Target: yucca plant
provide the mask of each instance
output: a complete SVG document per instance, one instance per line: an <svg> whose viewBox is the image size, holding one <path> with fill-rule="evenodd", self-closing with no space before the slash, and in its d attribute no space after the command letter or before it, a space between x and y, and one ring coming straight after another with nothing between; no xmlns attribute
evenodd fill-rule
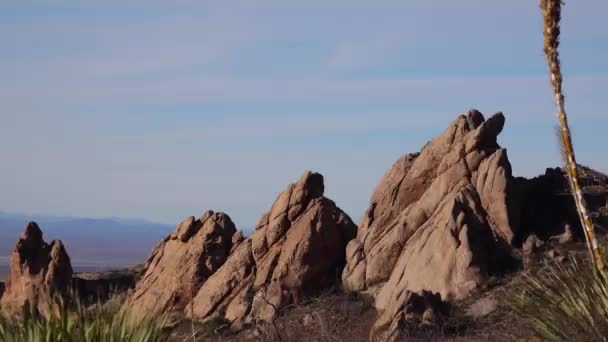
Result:
<svg viewBox="0 0 608 342"><path fill-rule="evenodd" d="M596 268L603 272L604 268L593 226L583 196L578 177L577 165L564 104L564 97L562 87L562 74L558 48L559 44L561 12L562 0L540 0L540 6L543 17L544 51L549 69L550 77L555 99L560 127L559 133L563 156L569 181L579 217L584 231L587 244L593 262Z"/></svg>
<svg viewBox="0 0 608 342"><path fill-rule="evenodd" d="M608 341L608 283L605 277L598 273L587 258L570 256L571 262L566 264L555 263L537 272L525 274L522 280L514 286L514 294L508 297L509 304L519 316L530 321L537 336L547 341Z"/></svg>
<svg viewBox="0 0 608 342"><path fill-rule="evenodd" d="M507 297L507 301L517 314L530 321L537 336L550 341L608 341L608 280L604 267L604 259L595 235L594 228L589 216L579 183L577 166L569 127L564 107L564 97L562 89L562 76L558 51L560 30L561 8L562 0L540 0L540 6L543 16L544 50L549 69L560 125L559 134L568 177L577 210L585 235L590 259L572 255L568 264L554 263L538 272L525 274L522 281L515 285L515 290L512 296Z"/></svg>
<svg viewBox="0 0 608 342"><path fill-rule="evenodd" d="M157 342L166 341L167 339L159 324L153 319L146 319L142 321L134 321L129 318L128 312L119 303L99 304L87 308L79 303L68 303L58 300L51 313L45 317L30 309L25 309L20 318L0 312L0 341L7 342Z"/></svg>

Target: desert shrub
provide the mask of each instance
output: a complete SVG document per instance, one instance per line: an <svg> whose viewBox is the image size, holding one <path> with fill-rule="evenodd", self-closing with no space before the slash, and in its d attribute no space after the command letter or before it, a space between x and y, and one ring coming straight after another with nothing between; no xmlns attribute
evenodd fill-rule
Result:
<svg viewBox="0 0 608 342"><path fill-rule="evenodd" d="M156 320L148 319L138 322L129 319L128 311L124 309L120 300L111 300L105 304L97 304L91 307L86 307L78 303L68 304L62 301L58 301L51 313L45 318L34 309L25 309L19 318L4 312L0 313L0 341L7 342L123 342L152 342L167 341L166 337Z"/></svg>
<svg viewBox="0 0 608 342"><path fill-rule="evenodd" d="M552 263L542 270L524 275L523 280L513 287L514 293L508 297L509 305L521 316L529 321L538 337L551 341L608 341L608 281L602 274L598 273L591 262L581 257L571 256L568 264Z"/></svg>

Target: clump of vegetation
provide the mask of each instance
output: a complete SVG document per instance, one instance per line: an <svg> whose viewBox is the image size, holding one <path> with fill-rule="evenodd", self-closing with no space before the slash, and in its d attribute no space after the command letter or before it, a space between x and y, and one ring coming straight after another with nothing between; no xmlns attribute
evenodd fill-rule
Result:
<svg viewBox="0 0 608 342"><path fill-rule="evenodd" d="M585 235L586 241L595 267L602 271L606 271L604 266L596 236L582 192L578 174L578 165L576 161L572 140L564 103L564 96L562 88L563 78L561 70L561 65L558 48L559 44L561 12L562 0L541 0L540 3L543 19L544 51L549 69L549 73L557 109L557 114L560 125L558 133L560 139L562 156L564 160L567 173L572 193Z"/></svg>
<svg viewBox="0 0 608 342"><path fill-rule="evenodd" d="M48 317L41 316L35 309L24 309L23 314L18 318L4 312L0 313L0 341L9 342L126 342L157 342L166 341L167 337L155 319L148 319L136 322L130 319L127 311L118 301L111 301L105 304L98 304L88 308L78 303L68 304L62 300L57 303Z"/></svg>
<svg viewBox="0 0 608 342"><path fill-rule="evenodd" d="M561 66L558 51L562 0L540 0L540 6L543 18L544 50L554 94L560 126L559 135L569 181L572 193L585 235L590 258L587 260L573 256L568 264L552 264L542 271L525 275L524 279L516 288L517 292L509 300L514 310L532 323L533 328L538 336L549 341L608 341L608 274L580 186L578 176L578 166L576 162L570 131L564 107Z"/></svg>
<svg viewBox="0 0 608 342"><path fill-rule="evenodd" d="M515 292L510 298L510 305L518 315L530 321L537 336L549 341L608 341L608 280L594 266L591 262L580 257L570 256L571 262L566 264L555 263L537 272L524 275L523 279L515 288Z"/></svg>

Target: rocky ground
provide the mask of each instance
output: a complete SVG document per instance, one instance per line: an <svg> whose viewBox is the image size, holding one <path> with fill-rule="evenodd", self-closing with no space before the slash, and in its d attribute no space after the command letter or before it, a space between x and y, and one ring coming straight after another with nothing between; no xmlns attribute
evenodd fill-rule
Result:
<svg viewBox="0 0 608 342"><path fill-rule="evenodd" d="M308 171L279 194L268 212L262 215L252 236L244 237L226 213L206 211L198 218L188 217L176 226L176 230L157 244L143 268L115 273L74 275L67 254L60 241L45 243L38 225L30 223L11 255L11 274L1 301L3 310L16 311L27 302L43 311L52 295L68 295L72 289L86 302L94 298L105 300L114 292L123 292L136 320L150 315L163 317L163 323L175 342L189 339L195 332L197 341L363 341L434 340L499 341L528 340L531 336L529 325L511 312L507 303L525 273L541 269L549 263L568 263L572 254L585 253L584 238L563 170L548 168L543 175L530 179L513 177L506 149L496 143L506 121L501 112L487 118L473 110L456 118L442 134L429 141L419 152L405 154L388 169L372 194L369 207L358 227L325 193L324 176ZM595 224L601 233L608 220L608 176L581 165L581 183Z"/></svg>
<svg viewBox="0 0 608 342"><path fill-rule="evenodd" d="M585 257L587 252L585 242L570 240L562 241L556 236L525 256L521 250L515 257L520 259L526 268L500 277L493 277L484 282L465 299L449 303L445 316L431 324L422 324L416 320L403 333L403 339L409 341L528 341L535 339L530 324L512 311L505 299L517 294L516 286L527 273L540 271L553 263L568 263L573 256ZM202 324L185 320L170 329L171 341L182 341L190 339L194 329L198 341L369 341L369 336L378 315L371 296L357 293L346 293L339 289L331 289L324 294L305 303L288 307L271 323L245 325L243 330L236 332L230 329L230 321L220 320L211 320ZM604 244L608 244L608 239L604 234L599 240Z"/></svg>

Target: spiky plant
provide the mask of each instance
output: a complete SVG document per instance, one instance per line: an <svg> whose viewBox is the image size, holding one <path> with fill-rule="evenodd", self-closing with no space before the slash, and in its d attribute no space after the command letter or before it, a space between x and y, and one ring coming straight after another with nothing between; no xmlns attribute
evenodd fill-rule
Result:
<svg viewBox="0 0 608 342"><path fill-rule="evenodd" d="M584 231L587 244L589 250L595 267L599 270L604 271L604 266L600 254L599 246L594 232L594 228L589 216L580 186L577 171L577 165L572 142L571 135L564 106L564 97L562 89L562 76L558 49L559 45L561 10L562 0L540 0L540 6L543 17L544 47L544 51L549 69L551 83L553 88L560 128L559 134L562 147L562 151L570 184L576 207Z"/></svg>
<svg viewBox="0 0 608 342"><path fill-rule="evenodd" d="M129 317L128 312L120 303L98 304L92 307L86 307L78 302L67 303L57 299L57 304L49 315L43 316L37 313L35 309L25 308L23 314L19 318L0 311L0 341L7 342L162 342L167 340L166 334L161 330L160 325L156 320L150 319L135 322Z"/></svg>
<svg viewBox="0 0 608 342"><path fill-rule="evenodd" d="M533 329L537 336L548 341L608 341L608 280L597 272L589 259L570 256L571 262L567 264L553 263L546 268L534 273L524 274L522 281L513 286L515 290L513 296L507 296L507 302L519 316L530 321Z"/></svg>

